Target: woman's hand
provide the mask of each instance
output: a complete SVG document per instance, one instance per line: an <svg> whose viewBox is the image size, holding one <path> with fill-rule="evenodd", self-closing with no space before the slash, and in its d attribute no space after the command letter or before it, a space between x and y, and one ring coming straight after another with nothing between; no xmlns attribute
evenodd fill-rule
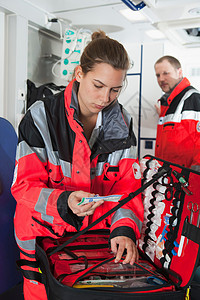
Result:
<svg viewBox="0 0 200 300"><path fill-rule="evenodd" d="M78 204L84 196L85 197L93 197L96 195L87 192L81 191L76 191L71 193L68 199L68 205L72 212L78 216L84 217L87 216L92 215L97 207L101 205L101 204L105 201L101 200L97 202L93 202L86 204L82 205L78 205Z"/></svg>
<svg viewBox="0 0 200 300"><path fill-rule="evenodd" d="M124 252L125 249L127 252L126 256L123 262L123 264L125 264L129 263L132 265L136 262L137 262L139 258L139 254L136 246L134 242L129 238L125 236L118 236L111 239L111 249L115 256L116 256L115 261L116 263L120 261Z"/></svg>

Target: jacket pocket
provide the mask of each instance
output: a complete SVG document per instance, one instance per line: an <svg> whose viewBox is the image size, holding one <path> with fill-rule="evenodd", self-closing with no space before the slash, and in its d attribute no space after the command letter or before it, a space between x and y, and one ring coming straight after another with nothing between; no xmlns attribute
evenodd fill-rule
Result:
<svg viewBox="0 0 200 300"><path fill-rule="evenodd" d="M119 180L120 176L119 170L119 166L112 166L108 163L105 163L104 168L103 176L103 180L108 181L114 181L114 182Z"/></svg>
<svg viewBox="0 0 200 300"><path fill-rule="evenodd" d="M49 187L55 188L59 188L64 189L64 179L65 179L63 174L61 170L56 168L56 170L54 170L50 169L49 172L49 178L48 183Z"/></svg>
<svg viewBox="0 0 200 300"><path fill-rule="evenodd" d="M119 166L113 166L108 163L105 163L103 172L102 177L104 187L104 191L105 195L109 195L111 190L116 182L120 180L120 177Z"/></svg>
<svg viewBox="0 0 200 300"><path fill-rule="evenodd" d="M163 130L173 130L175 127L175 123L167 123L163 125Z"/></svg>

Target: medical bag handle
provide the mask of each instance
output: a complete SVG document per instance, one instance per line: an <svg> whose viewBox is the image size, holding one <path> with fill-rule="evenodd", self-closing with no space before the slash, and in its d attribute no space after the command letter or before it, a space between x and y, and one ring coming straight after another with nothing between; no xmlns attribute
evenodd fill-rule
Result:
<svg viewBox="0 0 200 300"><path fill-rule="evenodd" d="M49 253L49 257L50 256L60 251L66 246L72 242L81 235L83 234L99 223L113 213L120 208L125 204L145 190L148 187L156 181L161 177L171 171L171 169L168 164L164 164L158 171L156 174L154 174L152 179L147 182L141 187L134 192L131 193L125 198L118 202L120 203L118 204L103 215L92 223L82 230L78 232L69 239L62 244L57 247L52 251Z"/></svg>

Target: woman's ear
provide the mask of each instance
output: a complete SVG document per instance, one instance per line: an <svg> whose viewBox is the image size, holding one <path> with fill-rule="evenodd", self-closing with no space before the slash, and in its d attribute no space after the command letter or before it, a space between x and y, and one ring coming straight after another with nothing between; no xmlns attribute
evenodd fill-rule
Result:
<svg viewBox="0 0 200 300"><path fill-rule="evenodd" d="M83 76L83 74L81 66L78 65L75 70L75 77L78 82L80 82Z"/></svg>

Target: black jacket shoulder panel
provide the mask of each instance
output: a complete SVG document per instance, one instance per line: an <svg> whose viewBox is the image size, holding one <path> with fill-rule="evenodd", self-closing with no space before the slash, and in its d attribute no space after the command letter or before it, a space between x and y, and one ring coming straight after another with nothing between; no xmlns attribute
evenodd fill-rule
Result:
<svg viewBox="0 0 200 300"><path fill-rule="evenodd" d="M186 92L194 88L190 86L189 86L187 87L183 90L174 98L170 104L168 109L166 113L166 115L172 114L175 113L176 109L177 109L178 105L185 94Z"/></svg>
<svg viewBox="0 0 200 300"><path fill-rule="evenodd" d="M194 91L194 93L192 93L190 97L185 100L183 108L183 111L190 110L198 112L200 111L200 93L198 91Z"/></svg>
<svg viewBox="0 0 200 300"><path fill-rule="evenodd" d="M25 140L30 146L43 148L47 146L46 143L45 137L48 133L50 136L51 147L53 151L58 151L60 158L65 161L71 162L72 158L73 148L75 138L75 134L71 128L67 119L66 114L64 98L64 91L63 91L54 95L51 95L41 100L34 102L32 106L31 106L22 120L19 127L19 142ZM47 124L46 128L44 124Z"/></svg>
<svg viewBox="0 0 200 300"><path fill-rule="evenodd" d="M18 143L24 141L31 147L35 147L44 148L45 146L43 139L40 133L34 123L34 121L30 112L30 110L29 109L21 121L19 125L18 132Z"/></svg>
<svg viewBox="0 0 200 300"><path fill-rule="evenodd" d="M66 116L66 111L64 99L64 91L52 96L51 96L43 100L45 108L47 120L49 131L51 138L52 146L54 151L58 151L60 158L66 161L71 162L72 159L73 147L75 140L75 132L71 128L68 120Z"/></svg>

